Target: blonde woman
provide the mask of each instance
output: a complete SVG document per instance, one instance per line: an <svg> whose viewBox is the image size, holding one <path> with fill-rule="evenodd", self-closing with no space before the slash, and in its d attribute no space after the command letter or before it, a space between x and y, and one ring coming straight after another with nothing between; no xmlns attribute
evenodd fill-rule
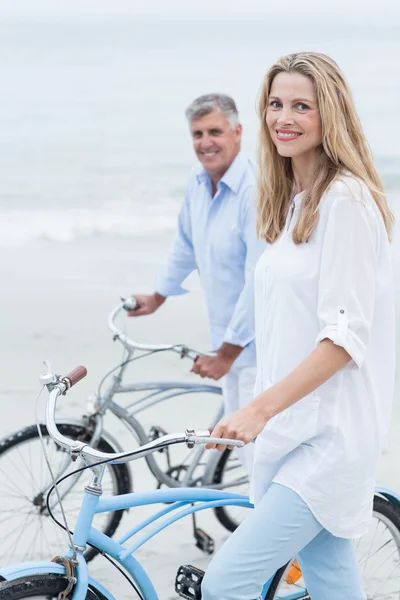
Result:
<svg viewBox="0 0 400 600"><path fill-rule="evenodd" d="M256 438L252 488L256 507L214 558L203 581L203 600L254 600L260 597L264 581L297 554L311 600L366 599L351 540L365 533L371 518L376 466L390 418L394 376L394 310L389 243L392 218L346 82L336 63L324 54L300 53L282 57L268 72L263 83L259 109L260 119L258 234L269 242L255 272L257 356L258 367L255 399L244 408L219 422L214 431L215 436L242 439L246 444Z"/></svg>

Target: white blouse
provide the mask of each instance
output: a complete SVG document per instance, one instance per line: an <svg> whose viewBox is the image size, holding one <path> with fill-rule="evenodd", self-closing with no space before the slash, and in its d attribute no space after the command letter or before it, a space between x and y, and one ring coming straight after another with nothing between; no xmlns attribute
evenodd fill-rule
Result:
<svg viewBox="0 0 400 600"><path fill-rule="evenodd" d="M294 245L292 232L299 214L303 193L295 197L284 230L274 244L268 244L258 263L255 273L255 290L257 367L256 395L278 382L296 368L322 340L328 338L345 349L352 358L349 363L319 388L270 420L256 440L252 485L252 496L255 503L262 498L272 481L285 485L299 494L322 525L335 536L349 538L362 536L371 520L376 467L390 419L394 380L395 357L394 348L394 301L389 243L381 214L367 187L352 176L344 175L333 183L321 199L318 224L307 243Z"/></svg>

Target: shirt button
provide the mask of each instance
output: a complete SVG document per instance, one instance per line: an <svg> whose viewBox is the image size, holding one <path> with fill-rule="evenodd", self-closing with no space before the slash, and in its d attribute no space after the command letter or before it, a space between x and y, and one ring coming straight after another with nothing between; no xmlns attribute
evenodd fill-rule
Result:
<svg viewBox="0 0 400 600"><path fill-rule="evenodd" d="M340 311L341 314L344 314L345 311L342 309Z"/></svg>

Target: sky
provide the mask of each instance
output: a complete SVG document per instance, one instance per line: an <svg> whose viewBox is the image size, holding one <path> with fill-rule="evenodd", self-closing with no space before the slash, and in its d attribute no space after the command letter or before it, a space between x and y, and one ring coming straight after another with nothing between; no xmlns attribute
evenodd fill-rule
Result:
<svg viewBox="0 0 400 600"><path fill-rule="evenodd" d="M374 15L380 17L384 20L396 15L400 16L400 0L380 0L376 2L365 0L287 0L281 2L274 0L189 0L32 0L1 0L0 5L0 18L19 18L68 17L75 18L91 16L95 16L99 18L123 15L140 16L154 16L170 18L202 17L206 19L220 18L226 16L233 18L249 17L264 14L290 18L293 15L303 16L328 13L343 18L350 16L362 21L367 15Z"/></svg>

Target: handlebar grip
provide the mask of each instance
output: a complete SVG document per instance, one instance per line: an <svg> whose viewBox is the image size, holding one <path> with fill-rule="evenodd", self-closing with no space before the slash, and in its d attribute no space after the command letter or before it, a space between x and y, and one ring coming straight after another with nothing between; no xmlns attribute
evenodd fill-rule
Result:
<svg viewBox="0 0 400 600"><path fill-rule="evenodd" d="M245 445L243 441L239 440L232 439L226 438L218 438L208 437L210 438L205 437L204 439L204 443L211 444L216 444L227 445L237 447L242 447Z"/></svg>
<svg viewBox="0 0 400 600"><path fill-rule="evenodd" d="M87 375L87 369L83 366L78 366L65 376L61 379L67 383L68 389L77 383Z"/></svg>
<svg viewBox="0 0 400 600"><path fill-rule="evenodd" d="M127 311L133 311L138 309L138 303L135 297L132 296L123 301L123 308Z"/></svg>

